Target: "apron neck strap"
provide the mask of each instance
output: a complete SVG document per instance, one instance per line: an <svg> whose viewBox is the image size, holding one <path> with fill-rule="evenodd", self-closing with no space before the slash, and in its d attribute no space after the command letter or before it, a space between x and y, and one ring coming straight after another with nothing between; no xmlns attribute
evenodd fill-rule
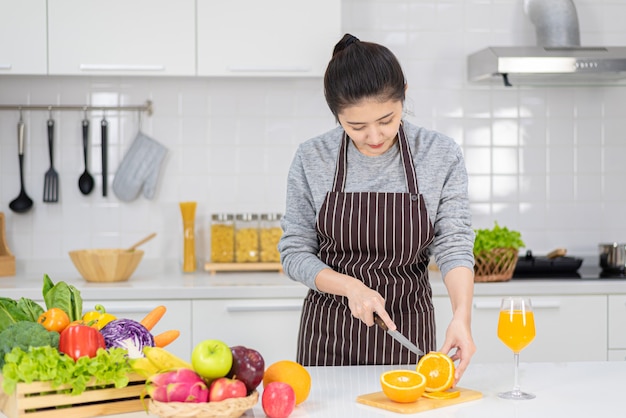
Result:
<svg viewBox="0 0 626 418"><path fill-rule="evenodd" d="M398 144L400 148L400 153L405 173L408 191L412 194L418 194L419 190L418 188L417 179L407 139L404 130L402 123L398 132ZM339 152L332 192L342 192L345 186L347 174L347 150L350 139L344 130L342 141Z"/></svg>

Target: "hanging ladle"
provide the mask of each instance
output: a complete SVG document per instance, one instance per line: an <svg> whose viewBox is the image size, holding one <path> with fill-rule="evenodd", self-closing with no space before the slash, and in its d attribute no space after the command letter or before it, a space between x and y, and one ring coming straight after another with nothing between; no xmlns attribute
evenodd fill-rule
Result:
<svg viewBox="0 0 626 418"><path fill-rule="evenodd" d="M89 124L85 110L85 116L82 122L82 139L83 145L84 163L85 167L84 171L79 178L78 183L79 188L81 192L85 195L90 194L94 187L94 179L92 175L88 172L88 146Z"/></svg>
<svg viewBox="0 0 626 418"><path fill-rule="evenodd" d="M133 251L138 247L143 244L152 239L156 236L156 233L151 233L151 234L147 236L141 240L134 244L128 248L127 247L127 251Z"/></svg>
<svg viewBox="0 0 626 418"><path fill-rule="evenodd" d="M9 207L11 210L17 213L24 213L31 209L33 202L31 198L26 194L24 186L23 166L24 154L24 132L25 128L21 111L20 109L20 117L17 128L18 132L18 152L20 175L20 192L17 198L10 202Z"/></svg>

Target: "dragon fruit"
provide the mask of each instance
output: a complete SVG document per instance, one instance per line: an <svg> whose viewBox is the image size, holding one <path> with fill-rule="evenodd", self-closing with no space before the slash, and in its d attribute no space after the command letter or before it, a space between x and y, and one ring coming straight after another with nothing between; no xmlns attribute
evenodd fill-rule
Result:
<svg viewBox="0 0 626 418"><path fill-rule="evenodd" d="M205 382L195 371L185 368L174 370L156 374L147 379L146 384L146 393L153 399L162 402L182 402L199 403L208 401L208 388Z"/></svg>

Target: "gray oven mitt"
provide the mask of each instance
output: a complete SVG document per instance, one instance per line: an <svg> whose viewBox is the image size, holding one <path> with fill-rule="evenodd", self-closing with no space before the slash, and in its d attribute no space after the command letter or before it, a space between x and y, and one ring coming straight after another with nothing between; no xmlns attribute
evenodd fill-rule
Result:
<svg viewBox="0 0 626 418"><path fill-rule="evenodd" d="M167 152L167 148L155 140L139 132L127 152L120 164L115 175L112 186L113 191L118 198L123 201L131 201L137 198L142 189L144 197L151 200L155 194L161 164Z"/></svg>

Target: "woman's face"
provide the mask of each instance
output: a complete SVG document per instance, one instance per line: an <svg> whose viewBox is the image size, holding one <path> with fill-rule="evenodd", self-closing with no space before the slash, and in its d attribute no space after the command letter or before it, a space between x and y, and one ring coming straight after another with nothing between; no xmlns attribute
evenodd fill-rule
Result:
<svg viewBox="0 0 626 418"><path fill-rule="evenodd" d="M393 100L381 102L375 98L367 98L354 105L344 108L338 115L338 120L359 151L365 155L370 156L376 156L381 155L387 151L395 142L401 121L402 117L403 106L401 101Z"/></svg>

